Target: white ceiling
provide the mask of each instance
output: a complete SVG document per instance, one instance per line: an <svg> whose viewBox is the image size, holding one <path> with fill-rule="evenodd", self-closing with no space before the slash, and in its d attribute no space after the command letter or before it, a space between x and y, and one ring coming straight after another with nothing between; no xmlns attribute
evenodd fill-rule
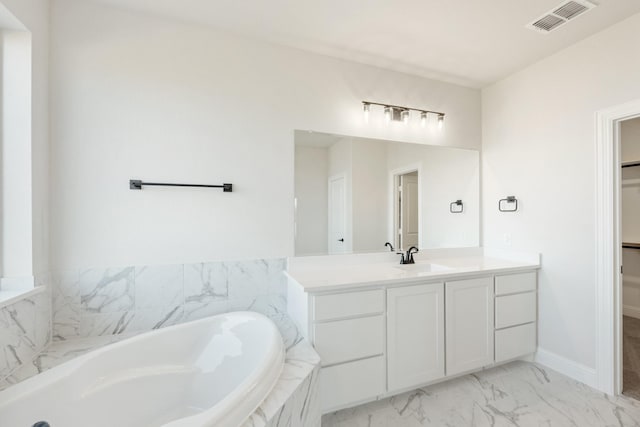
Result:
<svg viewBox="0 0 640 427"><path fill-rule="evenodd" d="M524 26L561 4L562 0L332 0L313 1L293 0L97 0L101 2L205 24L228 31L280 44L394 70L474 87L483 87L640 11L640 0L595 0L597 7L545 36Z"/></svg>

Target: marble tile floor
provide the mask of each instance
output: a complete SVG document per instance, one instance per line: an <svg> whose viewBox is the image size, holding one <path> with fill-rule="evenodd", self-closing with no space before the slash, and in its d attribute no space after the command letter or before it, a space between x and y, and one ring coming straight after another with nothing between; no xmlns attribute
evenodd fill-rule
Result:
<svg viewBox="0 0 640 427"><path fill-rule="evenodd" d="M640 319L633 318L628 316L623 316L623 394L632 398L640 400Z"/></svg>
<svg viewBox="0 0 640 427"><path fill-rule="evenodd" d="M549 369L533 363L518 361L484 371L426 387L386 399L325 415L322 419L322 427L412 427L417 426L468 427L499 427L503 426L520 427L579 427L640 426L640 401L623 396L611 397Z"/></svg>

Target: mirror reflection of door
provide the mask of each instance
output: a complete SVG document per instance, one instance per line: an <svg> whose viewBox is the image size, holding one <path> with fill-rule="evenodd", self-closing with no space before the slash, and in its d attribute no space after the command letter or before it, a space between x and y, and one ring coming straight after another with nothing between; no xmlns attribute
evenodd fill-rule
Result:
<svg viewBox="0 0 640 427"><path fill-rule="evenodd" d="M329 254L337 254L346 252L345 238L346 230L346 213L345 190L345 176L341 174L329 177L328 194L328 250Z"/></svg>
<svg viewBox="0 0 640 427"><path fill-rule="evenodd" d="M412 246L418 247L419 241L419 229L418 182L418 172L415 171L398 176L398 197L396 197L398 217L398 228L397 232L398 240L398 247L406 250Z"/></svg>

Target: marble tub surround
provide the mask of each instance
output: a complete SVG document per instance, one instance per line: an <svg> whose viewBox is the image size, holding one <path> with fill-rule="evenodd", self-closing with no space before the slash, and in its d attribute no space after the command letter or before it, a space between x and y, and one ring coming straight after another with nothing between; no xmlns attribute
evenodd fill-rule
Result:
<svg viewBox="0 0 640 427"><path fill-rule="evenodd" d="M286 317L286 279L283 274L287 262L284 258L151 266L132 266L117 268L96 268L54 273L52 277L53 323L53 337L56 341L74 338L116 334L155 329L230 311L246 310L259 312L268 316L279 326L289 346L299 340L297 333Z"/></svg>
<svg viewBox="0 0 640 427"><path fill-rule="evenodd" d="M420 251L414 255L415 265L399 265L400 256L392 252L362 254L315 256L289 258L286 276L304 288L305 292L321 292L378 285L389 285L395 282L406 283L445 279L453 276L462 277L470 275L517 272L540 268L540 254L513 253L479 248L456 248L452 249L437 249ZM428 264L433 266L433 270L425 271L420 267Z"/></svg>
<svg viewBox="0 0 640 427"><path fill-rule="evenodd" d="M40 352L51 342L51 302L48 287L40 286L29 292L11 303L0 308L0 383L3 383L6 379L24 366L30 365Z"/></svg>
<svg viewBox="0 0 640 427"><path fill-rule="evenodd" d="M302 340L287 351L284 368L278 382L270 393L260 406L243 425L243 427L320 427L321 413L319 397L318 382L320 366L320 357L306 340Z"/></svg>
<svg viewBox="0 0 640 427"><path fill-rule="evenodd" d="M640 402L623 396L617 397L608 396L585 385L539 365L519 361L416 390L386 399L325 415L322 420L322 427L368 427L467 426L482 427L577 426L584 427L621 426L637 426L640 419Z"/></svg>
<svg viewBox="0 0 640 427"><path fill-rule="evenodd" d="M258 408L243 425L243 427L315 427L320 425L320 409L318 391L318 378L320 359L316 352L307 341L299 340L288 348L282 373L273 389ZM0 382L0 390L24 380L98 348L135 336L141 332L71 339L55 342L34 358L33 362L22 367Z"/></svg>

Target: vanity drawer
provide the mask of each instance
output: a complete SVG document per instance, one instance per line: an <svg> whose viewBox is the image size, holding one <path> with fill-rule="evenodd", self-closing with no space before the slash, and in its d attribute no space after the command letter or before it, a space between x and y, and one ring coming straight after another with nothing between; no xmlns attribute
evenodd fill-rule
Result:
<svg viewBox="0 0 640 427"><path fill-rule="evenodd" d="M495 332L495 362L500 362L512 359L533 353L536 349L536 323L532 323L500 330Z"/></svg>
<svg viewBox="0 0 640 427"><path fill-rule="evenodd" d="M537 312L536 305L536 292L528 292L526 293L496 297L495 302L495 328L498 329L535 321Z"/></svg>
<svg viewBox="0 0 640 427"><path fill-rule="evenodd" d="M379 355L384 352L384 315L368 317L314 324L314 346L321 358L322 365L326 366L362 358Z"/></svg>
<svg viewBox="0 0 640 427"><path fill-rule="evenodd" d="M319 321L366 315L384 313L384 294L382 289L335 294L315 296L313 300L313 317L314 321Z"/></svg>
<svg viewBox="0 0 640 427"><path fill-rule="evenodd" d="M322 407L322 412L325 413L358 403L385 393L385 383L384 360L383 356L371 358L320 369L320 388Z"/></svg>
<svg viewBox="0 0 640 427"><path fill-rule="evenodd" d="M530 272L505 275L499 275L495 277L495 295L502 295L522 292L535 291L536 287L537 276L535 271Z"/></svg>

